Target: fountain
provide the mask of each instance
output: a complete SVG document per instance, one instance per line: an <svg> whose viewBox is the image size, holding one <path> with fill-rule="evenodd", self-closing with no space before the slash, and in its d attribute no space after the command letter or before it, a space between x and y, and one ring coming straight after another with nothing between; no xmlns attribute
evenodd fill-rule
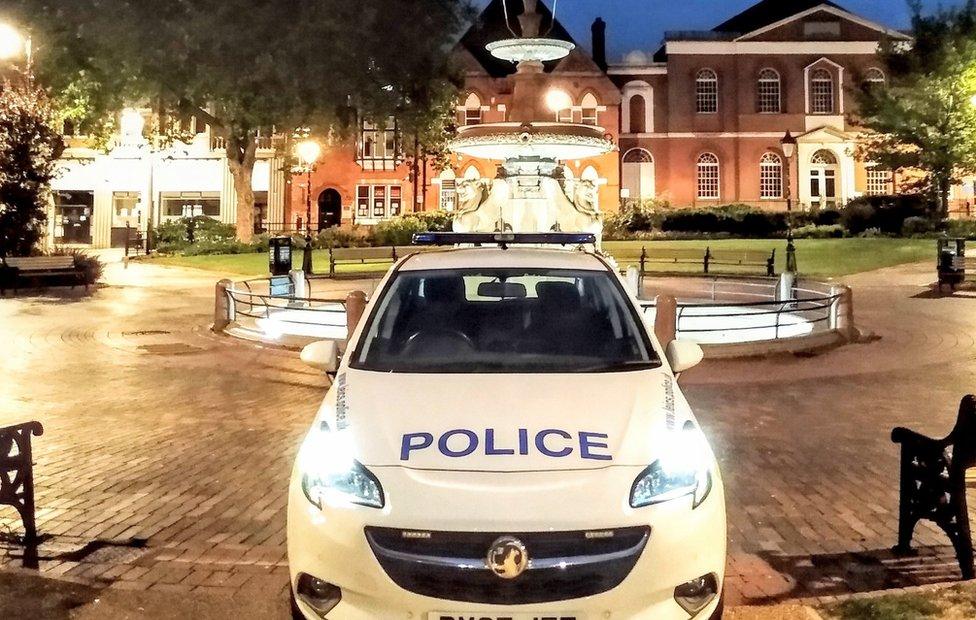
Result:
<svg viewBox="0 0 976 620"><path fill-rule="evenodd" d="M537 10L538 0L524 0L524 12L518 17L522 36L490 43L486 48L494 57L517 64L513 77L513 102L508 122L463 126L448 148L457 154L500 162L495 180L471 179L458 182L458 208L454 223L455 232L593 232L600 240L602 225L596 199L597 189L593 181L567 178L561 162L595 157L611 151L616 147L602 128L591 125L546 121L556 115L547 101L553 94L546 91L548 79L544 72L544 63L565 58L575 47L572 43L540 36L542 17Z"/></svg>

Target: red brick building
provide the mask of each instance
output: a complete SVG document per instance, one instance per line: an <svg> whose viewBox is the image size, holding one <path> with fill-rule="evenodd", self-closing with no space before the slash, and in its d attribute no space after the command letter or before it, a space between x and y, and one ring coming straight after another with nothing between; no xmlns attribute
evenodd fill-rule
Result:
<svg viewBox="0 0 976 620"><path fill-rule="evenodd" d="M565 174L597 181L600 209L616 212L622 199L664 198L677 206L746 203L773 209L785 209L787 182L800 206L838 206L859 195L892 192L891 174L856 160L854 152L859 132L848 120L854 105L854 90L864 83L882 83L886 78L876 55L879 42L887 38L908 41L908 36L862 18L830 2L765 0L709 31L669 33L658 53L633 52L622 64L606 66L605 24L599 19L593 26L592 56L578 46L567 58L545 66L546 89L565 92L567 106L547 119L602 126L620 149L593 160L566 161ZM395 123L384 128L363 124L356 147L338 147L324 153L312 179L312 222L315 229L337 224L374 224L382 219L413 210L453 209L455 203L454 184L456 178L494 178L494 163L453 156L448 169L412 172L399 155ZM459 43L455 52L466 79L462 100L457 103L459 125L524 120L522 109L538 109L538 102L521 101L514 66L492 57L483 46L509 36L502 0L493 0ZM295 176L285 220L292 226L305 214L305 177ZM788 130L798 139L796 154L787 162L780 143ZM567 31L556 21L549 36L574 41ZM517 2L509 0L509 12L518 13ZM546 21L552 14L540 4Z"/></svg>

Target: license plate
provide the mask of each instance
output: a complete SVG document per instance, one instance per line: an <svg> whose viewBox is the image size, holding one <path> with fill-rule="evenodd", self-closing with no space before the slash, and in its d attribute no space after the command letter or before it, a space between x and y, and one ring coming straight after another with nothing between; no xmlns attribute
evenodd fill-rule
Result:
<svg viewBox="0 0 976 620"><path fill-rule="evenodd" d="M427 620L585 620L583 615L572 613L505 613L499 614L495 613L489 614L480 613L440 612L429 612Z"/></svg>

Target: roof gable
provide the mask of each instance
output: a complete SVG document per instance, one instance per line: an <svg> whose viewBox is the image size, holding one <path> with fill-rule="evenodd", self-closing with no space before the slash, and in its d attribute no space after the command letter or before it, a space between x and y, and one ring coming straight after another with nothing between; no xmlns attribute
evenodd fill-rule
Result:
<svg viewBox="0 0 976 620"><path fill-rule="evenodd" d="M842 22L843 28L839 40L873 40L884 36L908 40L909 36L863 18L829 2L819 2L814 6L749 31L745 31L734 40L743 41L761 39L783 39L796 40L805 38L800 25L806 21L826 20Z"/></svg>
<svg viewBox="0 0 976 620"><path fill-rule="evenodd" d="M832 7L847 12L844 8L830 1L820 0L761 0L761 1L715 27L713 31L720 32L744 34L753 32L784 20L789 20L806 11L822 6Z"/></svg>
<svg viewBox="0 0 976 620"><path fill-rule="evenodd" d="M513 63L495 58L486 49L487 44L520 35L520 26L517 18L523 11L522 7L514 8L519 3L513 0L498 0L491 0L459 42L458 48L465 50L476 59L488 74L494 77L503 77L516 72ZM568 32L558 20L553 20L553 14L544 2L539 2L537 11L542 17L542 32L544 36L576 43ZM546 63L546 69L550 71L560 62ZM507 5L509 21L506 25L506 7ZM552 28L546 35L551 23Z"/></svg>

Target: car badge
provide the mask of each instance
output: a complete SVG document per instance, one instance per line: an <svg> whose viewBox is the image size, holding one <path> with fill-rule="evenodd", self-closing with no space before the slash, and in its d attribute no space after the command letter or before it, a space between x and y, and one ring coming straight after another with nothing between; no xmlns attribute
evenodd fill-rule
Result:
<svg viewBox="0 0 976 620"><path fill-rule="evenodd" d="M487 567L497 576L503 579L514 579L520 576L529 566L529 556L525 546L519 539L509 536L499 538L493 542L488 552L486 560Z"/></svg>

